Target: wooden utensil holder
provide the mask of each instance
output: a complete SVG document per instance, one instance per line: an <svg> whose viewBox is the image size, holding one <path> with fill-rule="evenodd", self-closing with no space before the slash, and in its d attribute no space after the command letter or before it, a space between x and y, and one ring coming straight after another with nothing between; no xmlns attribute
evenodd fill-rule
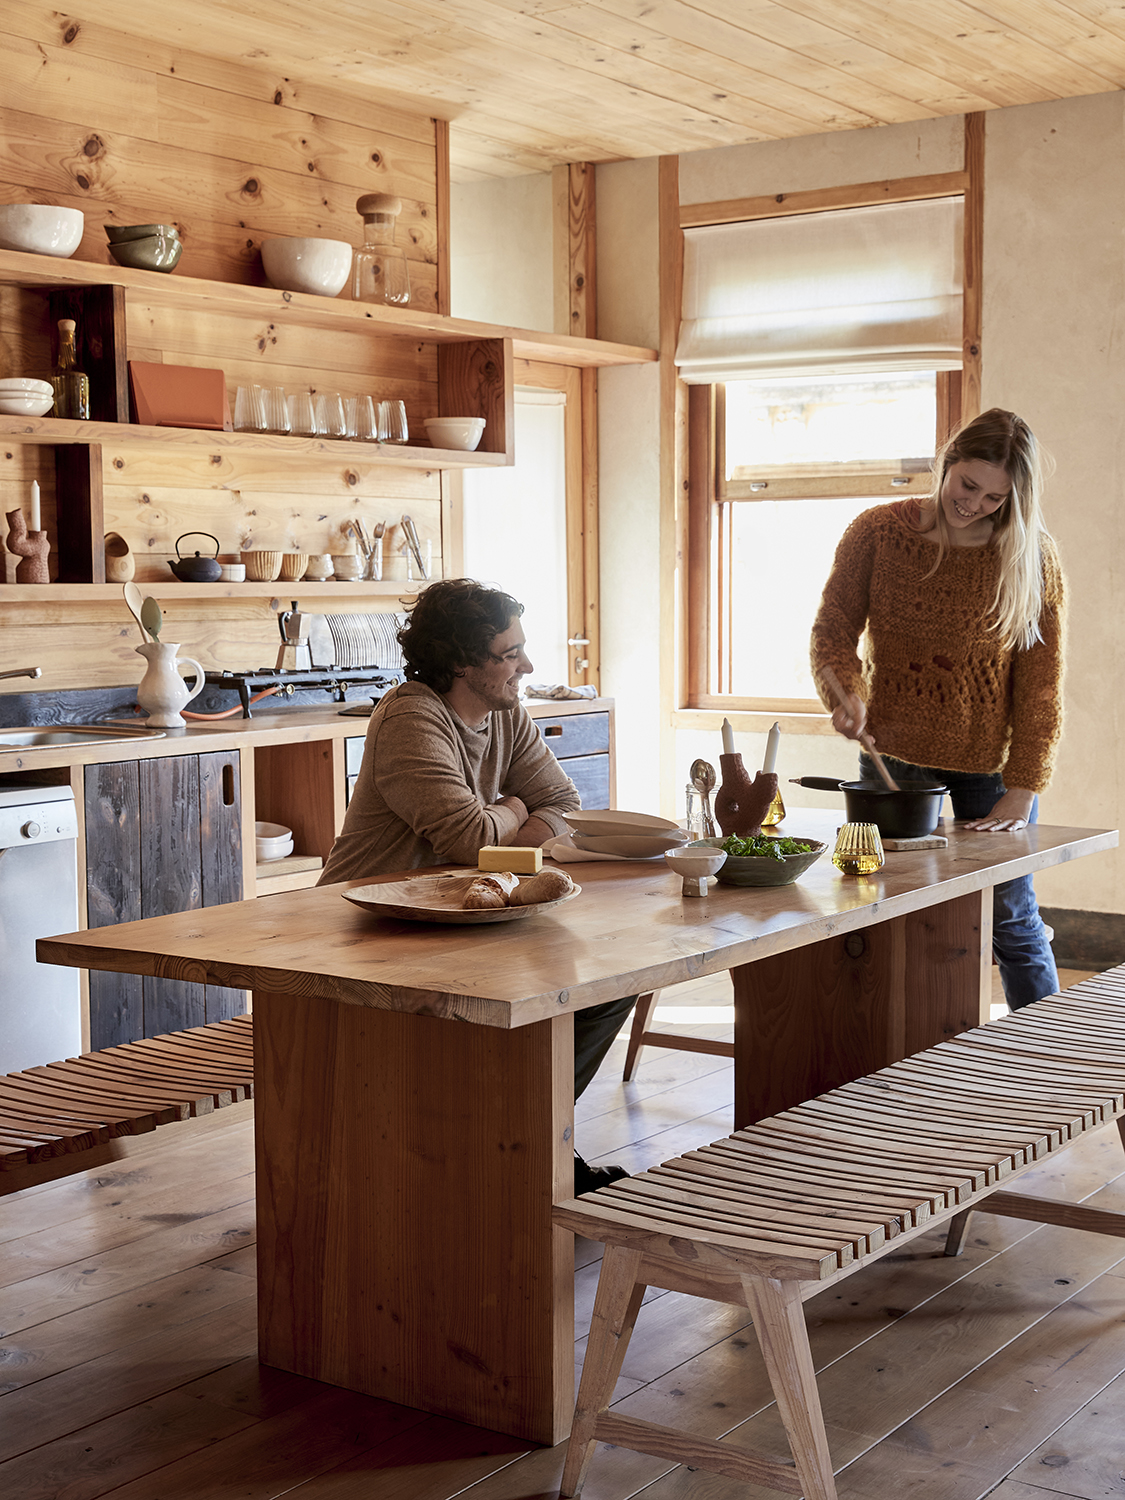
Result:
<svg viewBox="0 0 1125 1500"><path fill-rule="evenodd" d="M752 779L745 768L741 754L720 754L721 783L715 797L715 815L724 836L752 837L761 833L763 821L778 794L778 778L776 774L759 771Z"/></svg>

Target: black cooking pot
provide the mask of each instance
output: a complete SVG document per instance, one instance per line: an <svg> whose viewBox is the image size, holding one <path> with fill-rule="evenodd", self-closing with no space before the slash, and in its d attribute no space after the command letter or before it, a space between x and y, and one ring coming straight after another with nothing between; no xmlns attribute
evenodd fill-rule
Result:
<svg viewBox="0 0 1125 1500"><path fill-rule="evenodd" d="M843 791L848 822L875 823L884 838L913 838L933 834L940 816L943 798L949 789L942 783L921 781L901 783L899 791L891 792L881 780L844 781L820 777L791 778L794 783L809 788L828 791Z"/></svg>

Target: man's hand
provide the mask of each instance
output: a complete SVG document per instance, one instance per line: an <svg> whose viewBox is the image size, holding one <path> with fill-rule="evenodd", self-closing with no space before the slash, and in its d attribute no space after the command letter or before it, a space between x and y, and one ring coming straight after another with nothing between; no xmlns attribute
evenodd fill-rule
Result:
<svg viewBox="0 0 1125 1500"><path fill-rule="evenodd" d="M557 837L556 831L544 821L533 814L527 818L518 831L513 841L516 846L527 847L540 847Z"/></svg>
<svg viewBox="0 0 1125 1500"><path fill-rule="evenodd" d="M1017 831L1027 826L1035 796L1034 792L1026 789L1009 788L986 816L966 823L966 828L978 831Z"/></svg>

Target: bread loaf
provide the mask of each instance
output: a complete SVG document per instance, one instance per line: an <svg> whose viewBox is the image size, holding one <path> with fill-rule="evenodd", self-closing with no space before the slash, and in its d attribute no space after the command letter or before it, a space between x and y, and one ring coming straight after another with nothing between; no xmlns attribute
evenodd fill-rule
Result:
<svg viewBox="0 0 1125 1500"><path fill-rule="evenodd" d="M494 909L506 907L509 903L509 898L517 891L519 884L518 877L510 872L495 872L475 878L470 885L462 903L463 909Z"/></svg>
<svg viewBox="0 0 1125 1500"><path fill-rule="evenodd" d="M509 905L524 905L537 904L557 899L575 890L575 883L565 871L553 869L543 869L539 874L521 883L515 891L511 893Z"/></svg>

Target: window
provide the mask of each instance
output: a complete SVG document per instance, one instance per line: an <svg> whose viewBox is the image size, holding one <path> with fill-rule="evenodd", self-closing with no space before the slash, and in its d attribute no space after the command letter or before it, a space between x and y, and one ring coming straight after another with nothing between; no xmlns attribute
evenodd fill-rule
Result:
<svg viewBox="0 0 1125 1500"><path fill-rule="evenodd" d="M689 702L696 707L821 713L807 662L810 631L839 538L857 514L885 500L927 492L935 444L959 417L961 388L963 198L952 193L935 198L688 229L685 236L684 303L677 362L689 389Z"/></svg>

